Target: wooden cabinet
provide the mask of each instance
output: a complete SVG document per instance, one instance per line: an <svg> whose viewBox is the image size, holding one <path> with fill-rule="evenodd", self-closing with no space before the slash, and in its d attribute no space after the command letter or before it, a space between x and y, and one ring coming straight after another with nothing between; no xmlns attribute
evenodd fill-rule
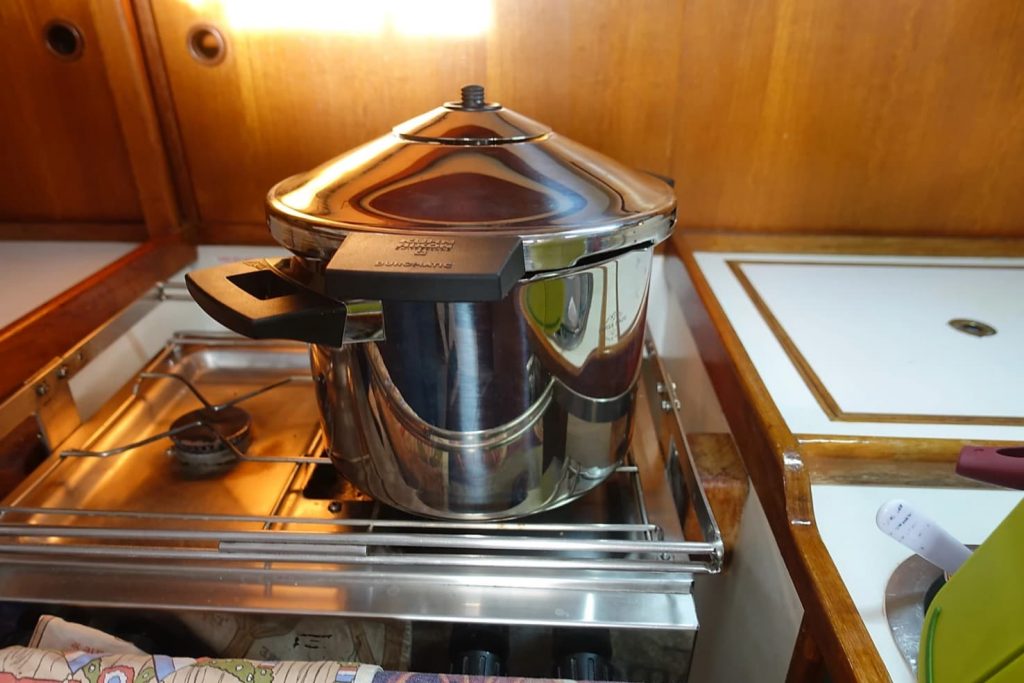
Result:
<svg viewBox="0 0 1024 683"><path fill-rule="evenodd" d="M731 230L898 234L1024 235L1024 113L1024 20L1012 0L866 0L680 2L676 0L457 0L356 2L205 0L12 0L0 6L0 28L7 40L0 67L9 97L0 98L0 147L6 164L0 190L0 222L66 224L65 236L122 236L138 233L139 222L153 223L151 199L173 185L162 223L195 223L200 242L264 240L262 201L270 184L383 133L388 127L453 97L465 82L485 83L490 96L626 163L677 178L681 227ZM63 59L46 48L43 29L54 18L67 19L79 29L85 48L78 59ZM126 87L120 41L139 41L147 52L141 81ZM132 121L137 97L156 99L150 125ZM165 145L167 158L149 159L146 144ZM202 41L202 29L220 32L223 52L212 38Z"/></svg>
<svg viewBox="0 0 1024 683"><path fill-rule="evenodd" d="M0 330L0 356L6 360L0 374L0 400L150 288L189 262L196 250L179 239L182 226L161 131L158 124L131 0L10 0L0 3L0 83L0 240L23 239L114 240L144 243L79 283L68 282L69 288ZM0 241L0 255L8 256Z"/></svg>
<svg viewBox="0 0 1024 683"><path fill-rule="evenodd" d="M774 231L934 235L939 234L1024 235L1024 93L1024 18L1014 0L858 0L769 0L765 2L686 2L676 140L677 168L690 203L680 212L684 226Z"/></svg>
<svg viewBox="0 0 1024 683"><path fill-rule="evenodd" d="M166 105L180 142L180 178L203 242L265 239L261 201L270 184L383 133L391 125L454 97L462 83L484 82L491 97L623 162L676 177L682 228L798 232L1007 235L1024 234L1024 113L1024 21L1013 0L930 0L846 2L842 0L695 1L531 0L335 3L228 0L136 0L152 17L152 41L166 69ZM223 32L227 51L218 65L204 65L189 54L189 29L207 24ZM475 26L462 15L483 7L486 15Z"/></svg>
<svg viewBox="0 0 1024 683"><path fill-rule="evenodd" d="M5 93L0 98L0 155L3 167L0 188L0 223L15 224L2 229L9 236L52 236L52 229L40 228L38 224L64 224L61 236L79 239L97 238L144 239L143 214L100 45L101 41L89 3L78 0L10 0L0 4L0 31L5 43L0 52L0 79ZM62 56L57 49L71 53Z"/></svg>
<svg viewBox="0 0 1024 683"><path fill-rule="evenodd" d="M455 98L466 83L485 83L489 96L584 143L640 167L667 173L670 167L670 144L679 44L671 37L679 32L682 5L674 0L643 3L641 12L634 2L585 2L438 0L429 3L379 2L379 12L355 7L369 3L248 3L241 1L183 3L175 0L153 0L149 4L167 80L202 241L266 240L262 201L271 184L384 133L391 126ZM222 32L227 49L221 62L210 66L189 52L189 31L207 24ZM457 19L457 12L478 14Z"/></svg>

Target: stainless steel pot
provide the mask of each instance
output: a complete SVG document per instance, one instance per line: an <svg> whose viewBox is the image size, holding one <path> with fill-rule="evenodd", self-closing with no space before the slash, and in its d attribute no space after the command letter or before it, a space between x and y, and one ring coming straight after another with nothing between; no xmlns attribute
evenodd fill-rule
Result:
<svg viewBox="0 0 1024 683"><path fill-rule="evenodd" d="M277 262L243 262L190 273L187 285L202 307L223 324L247 336L288 338L309 341L322 422L332 460L345 477L382 502L420 515L458 519L500 519L521 516L560 505L590 490L612 472L628 451L654 244L669 235L674 221L674 196L662 181L628 169L482 97L482 90L469 86L462 99L396 128L392 133L273 188L268 198L268 223L274 236L297 256Z"/></svg>

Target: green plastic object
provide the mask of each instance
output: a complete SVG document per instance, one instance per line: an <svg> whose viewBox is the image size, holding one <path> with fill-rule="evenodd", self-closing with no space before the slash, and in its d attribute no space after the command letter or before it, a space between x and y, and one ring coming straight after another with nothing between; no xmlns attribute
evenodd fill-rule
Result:
<svg viewBox="0 0 1024 683"><path fill-rule="evenodd" d="M925 616L918 658L918 683L1004 683L1024 681L1024 502L1021 502L951 578L937 594Z"/></svg>

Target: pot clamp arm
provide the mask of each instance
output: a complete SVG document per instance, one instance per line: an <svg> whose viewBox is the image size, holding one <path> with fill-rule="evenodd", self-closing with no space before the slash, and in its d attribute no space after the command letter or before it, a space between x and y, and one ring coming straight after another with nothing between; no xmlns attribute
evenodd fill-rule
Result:
<svg viewBox="0 0 1024 683"><path fill-rule="evenodd" d="M476 234L451 234L442 236L398 234L355 233L347 235L328 264L324 276L324 291L328 296L340 299L361 298L407 301L442 302L477 302L498 301L504 298L526 272L523 242L519 236Z"/></svg>
<svg viewBox="0 0 1024 683"><path fill-rule="evenodd" d="M243 261L187 273L186 286L197 303L215 320L239 334L255 339L289 339L330 346L384 339L382 300L437 302L478 302L502 300L526 271L521 238L497 235L461 235L450 237L414 237L384 234L349 234L326 267L322 282L308 288L265 260Z"/></svg>
<svg viewBox="0 0 1024 683"><path fill-rule="evenodd" d="M286 339L330 346L385 339L381 301L367 300L336 301L286 278L266 260L250 260L194 271L186 275L186 285L189 292L202 309L219 323L239 334L256 339Z"/></svg>

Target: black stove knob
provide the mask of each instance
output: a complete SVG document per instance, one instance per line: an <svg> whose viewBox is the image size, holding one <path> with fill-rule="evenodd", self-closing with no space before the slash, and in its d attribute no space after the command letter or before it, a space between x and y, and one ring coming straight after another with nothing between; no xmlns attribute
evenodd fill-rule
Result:
<svg viewBox="0 0 1024 683"><path fill-rule="evenodd" d="M596 628L580 628L576 629L555 629L552 634L552 640L555 669L553 673L558 678L576 681L606 681L614 678L611 663L611 638L609 630Z"/></svg>
<svg viewBox="0 0 1024 683"><path fill-rule="evenodd" d="M449 646L450 672L456 674L486 676L500 676L506 673L505 660L508 656L509 629L505 626L486 624L457 624L453 627Z"/></svg>

